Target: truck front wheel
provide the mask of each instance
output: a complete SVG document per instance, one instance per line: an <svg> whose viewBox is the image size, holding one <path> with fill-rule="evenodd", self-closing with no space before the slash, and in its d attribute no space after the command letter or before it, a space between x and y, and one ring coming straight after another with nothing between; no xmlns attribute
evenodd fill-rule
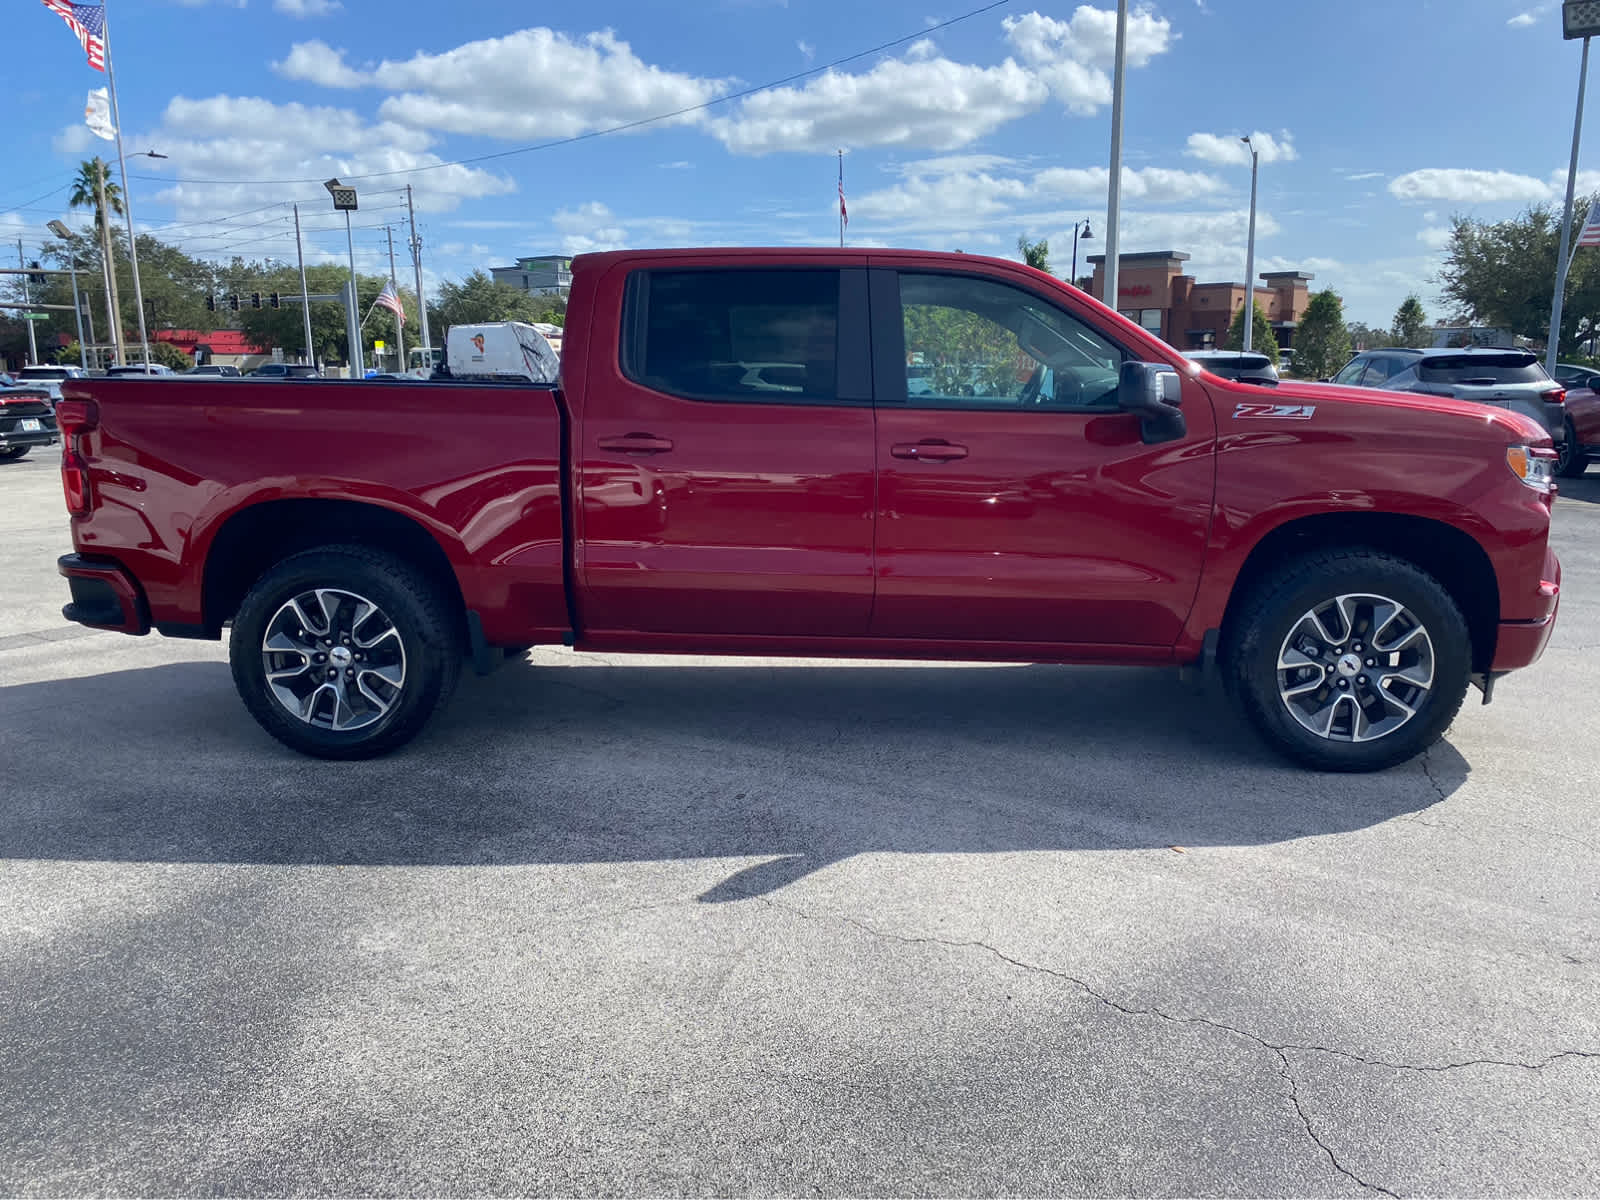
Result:
<svg viewBox="0 0 1600 1200"><path fill-rule="evenodd" d="M233 680L247 708L269 734L301 753L328 759L362 759L384 754L413 738L451 691L460 671L461 645L447 602L423 573L396 557L357 546L332 546L293 555L267 571L249 591L234 619L229 649Z"/></svg>
<svg viewBox="0 0 1600 1200"><path fill-rule="evenodd" d="M1243 597L1223 636L1223 670L1232 690L1257 730L1280 752L1313 768L1346 772L1377 771L1408 760L1438 741L1458 712L1470 678L1472 647L1467 624L1454 600L1437 580L1411 563L1375 550L1347 549L1310 554L1287 562L1264 577Z"/></svg>

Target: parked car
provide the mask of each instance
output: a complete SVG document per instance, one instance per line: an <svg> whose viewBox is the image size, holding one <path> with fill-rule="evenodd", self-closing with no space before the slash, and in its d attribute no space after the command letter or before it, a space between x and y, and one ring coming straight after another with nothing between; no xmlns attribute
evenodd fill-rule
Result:
<svg viewBox="0 0 1600 1200"><path fill-rule="evenodd" d="M66 365L27 365L16 375L16 383L41 387L47 391L52 406L61 399L60 385L64 380L85 378L86 374L81 367Z"/></svg>
<svg viewBox="0 0 1600 1200"><path fill-rule="evenodd" d="M1564 388L1547 374L1536 353L1516 348L1394 349L1360 351L1330 381L1336 384L1444 396L1519 412L1542 425L1558 448L1567 440Z"/></svg>
<svg viewBox="0 0 1600 1200"><path fill-rule="evenodd" d="M156 362L146 363L141 362L112 366L106 370L105 376L109 378L116 377L137 376L172 376L177 373L170 367Z"/></svg>
<svg viewBox="0 0 1600 1200"><path fill-rule="evenodd" d="M1279 376L1269 356L1262 353L1220 350L1186 352L1185 356L1221 378L1275 388L1279 382Z"/></svg>
<svg viewBox="0 0 1600 1200"><path fill-rule="evenodd" d="M35 447L51 445L59 438L53 403L47 389L42 386L24 385L0 385L0 462L15 461L24 457Z"/></svg>
<svg viewBox="0 0 1600 1200"><path fill-rule="evenodd" d="M471 383L450 339L451 381L321 383L203 380L182 384L184 421L161 386L113 379L67 383L62 471L76 550L58 564L72 591L66 618L96 628L228 641L233 680L246 707L269 734L302 753L343 760L381 755L415 737L451 690L464 659L483 672L530 644L569 644L581 650L1174 665L1215 669L1268 744L1319 770L1372 771L1415 757L1443 735L1473 681L1489 696L1498 676L1539 659L1555 623L1562 571L1549 543L1555 453L1544 430L1522 414L1448 399L1283 383L1271 391L1201 371L1156 337L1067 284L1010 261L953 253L832 248L617 251L574 259L565 366L509 382L478 345L485 379ZM1004 390L967 396L964 370L1006 362ZM911 392L906 338L944 366ZM426 427L427 438L355 435Z"/></svg>
<svg viewBox="0 0 1600 1200"><path fill-rule="evenodd" d="M1562 445L1558 474L1567 477L1582 476L1590 462L1600 462L1600 369L1564 364L1557 364L1555 379L1566 388L1566 409L1567 439Z"/></svg>
<svg viewBox="0 0 1600 1200"><path fill-rule="evenodd" d="M182 373L187 376L210 377L224 377L235 378L242 377L238 367L232 365L204 364L189 369Z"/></svg>
<svg viewBox="0 0 1600 1200"><path fill-rule="evenodd" d="M247 373L247 377L259 379L295 379L320 378L320 374L314 365L268 363L259 366Z"/></svg>

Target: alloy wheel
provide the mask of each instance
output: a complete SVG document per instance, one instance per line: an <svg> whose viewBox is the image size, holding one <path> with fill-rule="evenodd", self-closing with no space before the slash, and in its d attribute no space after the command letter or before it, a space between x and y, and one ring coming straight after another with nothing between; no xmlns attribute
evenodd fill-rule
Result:
<svg viewBox="0 0 1600 1200"><path fill-rule="evenodd" d="M402 639L392 620L372 600L348 590L327 588L304 591L285 602L266 625L261 647L263 670L271 694L287 712L309 725L340 732L362 729L382 719L400 700L406 681L406 660Z"/></svg>

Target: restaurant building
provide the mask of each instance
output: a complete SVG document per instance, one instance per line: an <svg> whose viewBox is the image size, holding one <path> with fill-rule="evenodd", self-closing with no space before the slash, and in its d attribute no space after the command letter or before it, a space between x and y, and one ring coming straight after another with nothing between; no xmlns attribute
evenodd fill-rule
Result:
<svg viewBox="0 0 1600 1200"><path fill-rule="evenodd" d="M1232 318L1244 305L1247 287L1239 282L1199 283L1182 269L1190 254L1170 250L1120 255L1117 307L1123 314L1180 350L1208 349L1225 345ZM1315 276L1303 271L1264 272L1259 277L1266 285L1253 288L1256 301L1271 324L1280 348L1293 348L1295 331L1309 304L1309 283ZM1094 255L1087 258L1093 269L1091 295L1104 301L1105 255Z"/></svg>

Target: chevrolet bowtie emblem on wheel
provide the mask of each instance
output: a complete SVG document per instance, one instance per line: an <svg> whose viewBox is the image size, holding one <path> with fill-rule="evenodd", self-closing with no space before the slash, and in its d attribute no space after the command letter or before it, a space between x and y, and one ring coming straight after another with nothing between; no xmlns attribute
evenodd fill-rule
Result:
<svg viewBox="0 0 1600 1200"><path fill-rule="evenodd" d="M1265 403L1239 403L1233 414L1234 419L1273 419L1308 420L1313 418L1316 405L1273 404Z"/></svg>

